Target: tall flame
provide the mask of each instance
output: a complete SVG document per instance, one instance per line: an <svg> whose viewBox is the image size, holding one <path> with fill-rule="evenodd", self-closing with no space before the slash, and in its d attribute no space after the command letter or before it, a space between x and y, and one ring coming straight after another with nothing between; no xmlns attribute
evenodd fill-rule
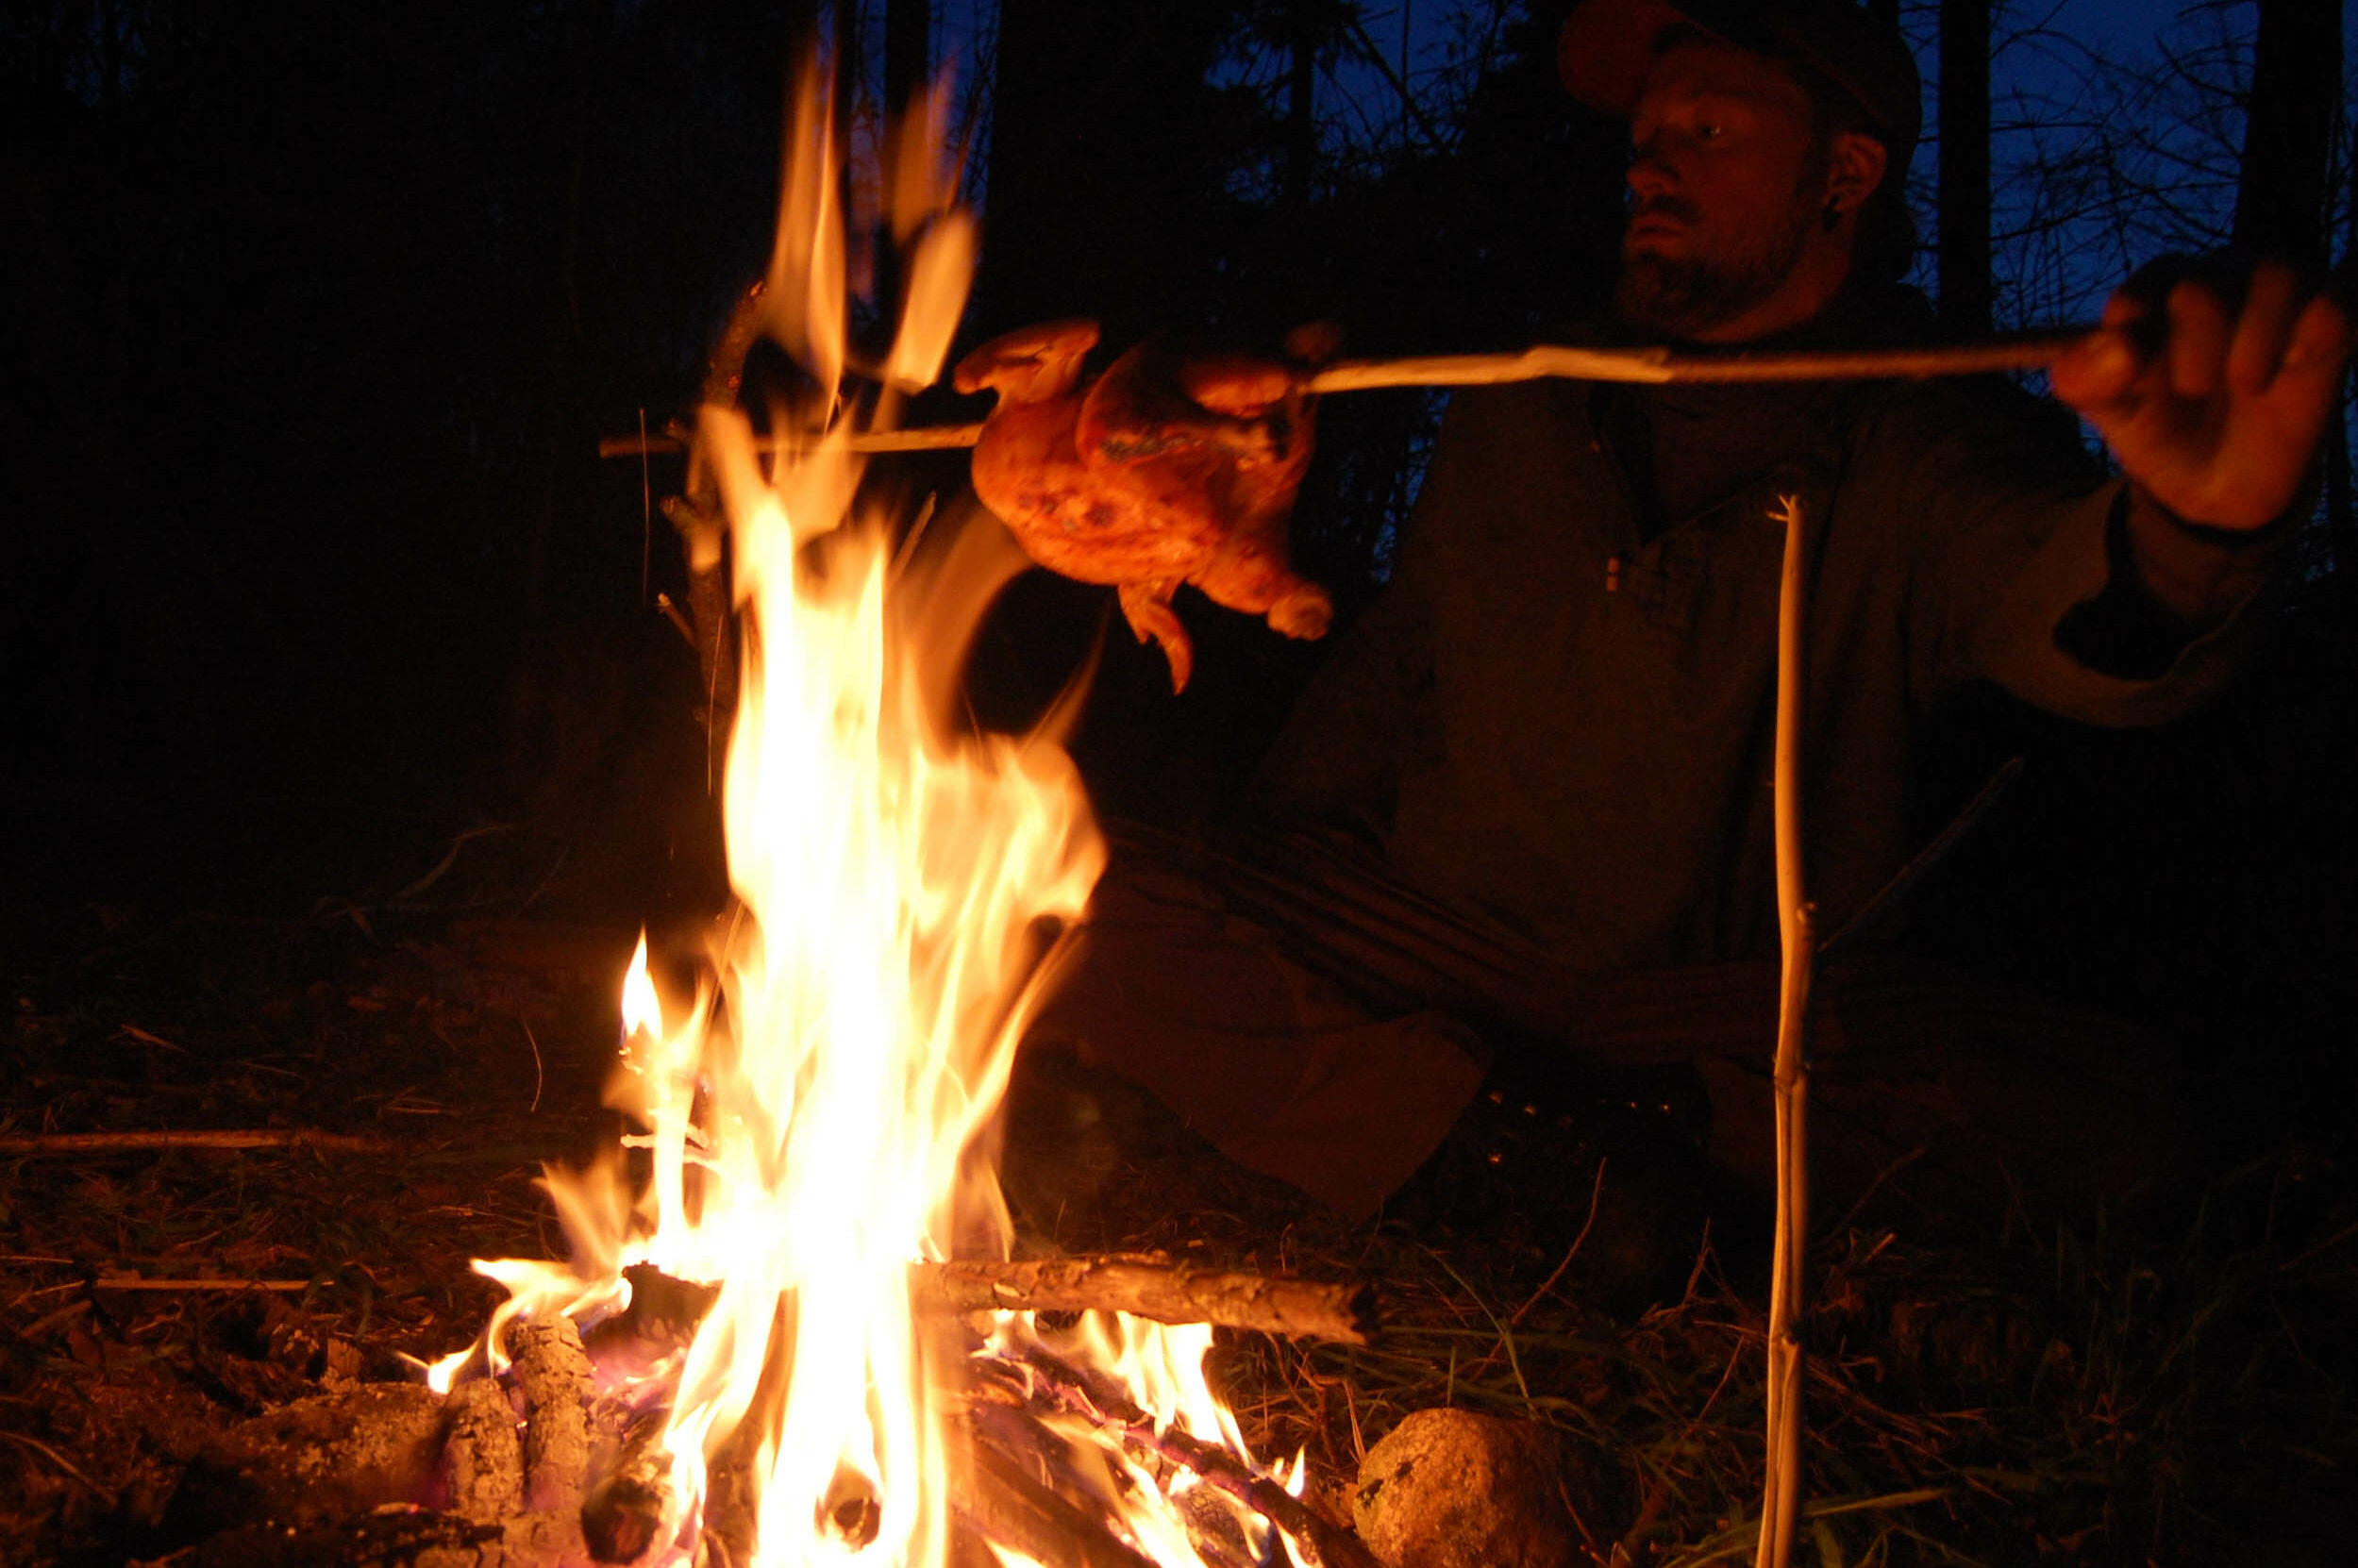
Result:
<svg viewBox="0 0 2358 1568"><path fill-rule="evenodd" d="M726 503L744 653L740 703L724 777L727 853L739 907L693 1000L668 1010L649 974L644 938L623 989L624 1062L610 1096L638 1120L649 1175L630 1182L620 1159L547 1180L574 1256L567 1264L509 1260L477 1265L510 1289L482 1342L492 1371L509 1321L560 1312L588 1320L627 1303L631 1264L718 1287L716 1300L677 1366L666 1429L677 1550L694 1544L715 1454L752 1455L761 1562L940 1564L948 1540L941 1394L957 1369L935 1361L911 1304L911 1262L1007 1247L1009 1226L980 1135L999 1101L1043 968L1040 923L1078 919L1103 860L1076 770L1051 740L972 737L945 721L954 676L982 609L1022 559L995 529L969 529L910 560L896 560L889 520L853 515L861 468L850 437L880 417L842 384L850 352L838 160L827 99L805 78L764 304L767 328L811 375L816 390L771 420L773 461L737 407L704 408L698 442ZM935 379L963 308L974 234L940 153L940 94L911 117L930 156L901 156L889 209L907 259L899 332L879 378L903 391ZM1162 1419L1236 1443L1235 1425L1201 1384L1206 1332L1181 1342L1145 1325L1117 1326L1097 1349ZM1167 1519L1130 1531L1157 1558L1194 1563L1182 1527ZM443 1387L472 1359L464 1353L434 1369Z"/></svg>

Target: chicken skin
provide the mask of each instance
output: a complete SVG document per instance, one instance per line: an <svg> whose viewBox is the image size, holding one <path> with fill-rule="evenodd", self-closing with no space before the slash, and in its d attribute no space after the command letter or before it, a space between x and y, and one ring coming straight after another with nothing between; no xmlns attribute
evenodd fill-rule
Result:
<svg viewBox="0 0 2358 1568"><path fill-rule="evenodd" d="M1025 329L984 344L957 367L954 383L962 392L992 389L1000 394L973 457L976 491L1040 565L1078 580L1113 585L1134 635L1162 647L1179 692L1192 674L1193 646L1170 602L1180 583L1191 583L1218 604L1260 617L1289 638L1320 638L1332 619L1329 594L1290 569L1286 533L1294 498L1313 453L1313 398L1302 388L1306 373L1338 347L1336 333L1325 326L1300 327L1286 340L1287 359L1190 356L1170 337L1149 338L1121 356L1089 387L1080 385L1081 361L1099 336L1095 322L1065 321Z"/></svg>

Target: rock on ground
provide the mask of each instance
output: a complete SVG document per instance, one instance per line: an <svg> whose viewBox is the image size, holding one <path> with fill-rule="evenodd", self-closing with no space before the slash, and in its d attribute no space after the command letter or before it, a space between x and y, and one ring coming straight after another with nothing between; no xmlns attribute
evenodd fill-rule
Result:
<svg viewBox="0 0 2358 1568"><path fill-rule="evenodd" d="M1549 1428L1447 1408L1415 1411L1366 1454L1351 1494L1353 1523L1363 1543L1391 1568L1566 1568L1585 1560L1572 1496L1576 1490L1594 1494L1604 1470Z"/></svg>

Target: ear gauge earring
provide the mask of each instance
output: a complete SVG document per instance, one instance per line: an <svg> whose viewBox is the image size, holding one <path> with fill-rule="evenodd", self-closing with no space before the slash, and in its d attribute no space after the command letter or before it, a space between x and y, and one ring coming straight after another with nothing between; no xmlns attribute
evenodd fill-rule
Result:
<svg viewBox="0 0 2358 1568"><path fill-rule="evenodd" d="M1822 220L1824 230L1830 234L1835 231L1839 225L1841 213L1839 204L1829 200L1823 211Z"/></svg>

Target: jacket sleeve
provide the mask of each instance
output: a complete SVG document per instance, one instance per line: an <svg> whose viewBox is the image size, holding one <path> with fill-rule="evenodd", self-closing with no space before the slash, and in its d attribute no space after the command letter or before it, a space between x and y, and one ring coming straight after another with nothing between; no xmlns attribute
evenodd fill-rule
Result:
<svg viewBox="0 0 2358 1568"><path fill-rule="evenodd" d="M1251 826L1277 828L1330 827L1379 844L1390 835L1403 774L1441 742L1434 707L1433 597L1437 575L1448 567L1446 542L1480 504L1461 425L1468 416L1463 400L1452 400L1386 585L1341 636L1248 784L1238 813Z"/></svg>
<svg viewBox="0 0 2358 1568"><path fill-rule="evenodd" d="M1894 498L1885 513L1907 580L1903 604L1911 691L1918 705L1971 679L1990 679L2040 709L2082 723L2119 727L2166 722L2194 709L2224 685L2248 658L2254 616L2249 600L2216 628L2134 658L2113 657L2109 639L2082 635L2092 616L2137 589L2120 577L2132 570L2120 544L2126 481L2105 475L2082 446L2068 414L2003 384L1912 393L1871 425L1859 481Z"/></svg>

